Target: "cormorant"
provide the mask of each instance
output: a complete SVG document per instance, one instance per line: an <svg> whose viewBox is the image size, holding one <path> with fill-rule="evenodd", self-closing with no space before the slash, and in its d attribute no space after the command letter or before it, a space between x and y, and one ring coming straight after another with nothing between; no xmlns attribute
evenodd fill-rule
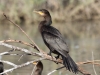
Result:
<svg viewBox="0 0 100 75"><path fill-rule="evenodd" d="M43 66L42 62L40 61L32 63L36 65L36 70L34 71L34 75L41 75L42 74Z"/></svg>
<svg viewBox="0 0 100 75"><path fill-rule="evenodd" d="M51 53L57 54L57 58L59 58L59 56L61 56L63 61L63 64L68 70L74 72L72 73L77 73L78 71L78 67L71 57L70 58L69 51L68 47L64 39L59 31L55 28L51 26L52 22L51 16L49 12L45 9L41 9L39 10L33 12L35 12L42 16L43 17L44 17L43 21L40 22L39 26L39 30L42 36L43 40L46 45L50 50L50 53L49 53L51 56Z"/></svg>
<svg viewBox="0 0 100 75"><path fill-rule="evenodd" d="M2 62L0 62L0 72L1 74L4 70L4 66ZM4 75L3 73L2 75Z"/></svg>

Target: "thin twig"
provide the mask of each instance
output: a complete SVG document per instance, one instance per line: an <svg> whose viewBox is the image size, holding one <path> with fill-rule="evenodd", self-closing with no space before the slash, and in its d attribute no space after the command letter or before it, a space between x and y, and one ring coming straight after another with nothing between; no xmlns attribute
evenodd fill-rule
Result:
<svg viewBox="0 0 100 75"><path fill-rule="evenodd" d="M7 72L6 75L9 75Z"/></svg>
<svg viewBox="0 0 100 75"><path fill-rule="evenodd" d="M5 72L0 73L0 74L4 74L5 73L10 72L16 69L21 68L30 64L37 61L40 61L46 58L40 58L38 59L37 59L33 61L29 61L25 63L20 65L16 65L12 68L4 71ZM1 62L3 62L2 60ZM8 63L7 62L7 64L8 64Z"/></svg>
<svg viewBox="0 0 100 75"><path fill-rule="evenodd" d="M93 68L95 75L97 75L94 65L93 63ZM94 59L93 50L92 52L92 60L94 64Z"/></svg>
<svg viewBox="0 0 100 75"><path fill-rule="evenodd" d="M3 60L0 60L0 62L2 62L10 65L16 67L17 65L11 62Z"/></svg>
<svg viewBox="0 0 100 75"><path fill-rule="evenodd" d="M33 69L31 75L33 75L34 72L36 68L36 66L38 63L33 67Z"/></svg>
<svg viewBox="0 0 100 75"><path fill-rule="evenodd" d="M15 50L14 49L4 52L0 53L0 57L2 55L10 54L9 53Z"/></svg>
<svg viewBox="0 0 100 75"><path fill-rule="evenodd" d="M57 68L57 69L52 71L47 74L48 75L50 75L55 72L63 68L65 68L65 66L61 66L63 67Z"/></svg>
<svg viewBox="0 0 100 75"><path fill-rule="evenodd" d="M9 43L20 43L31 47L34 48L33 45L24 41L18 40L13 40L9 39L11 40L4 40L0 41L0 42Z"/></svg>
<svg viewBox="0 0 100 75"><path fill-rule="evenodd" d="M11 48L18 51L22 51L26 53L33 54L31 55L36 55L36 53L35 53L23 48L21 48L14 46L4 43L0 42L0 45L7 46L5 47Z"/></svg>
<svg viewBox="0 0 100 75"><path fill-rule="evenodd" d="M100 63L96 63L99 62L100 62L100 60L93 60L95 61L90 61L80 62L76 63L79 65L86 64L93 64L99 66L100 66ZM94 62L95 62L95 63L94 64Z"/></svg>
<svg viewBox="0 0 100 75"><path fill-rule="evenodd" d="M10 20L8 16L7 18L7 16L4 12L3 14L8 21L9 21L21 30L27 37L33 44L31 44L35 47L33 48L37 48L35 49L41 52L41 53L45 51L42 51L34 42L28 35L19 25L15 23L11 20Z"/></svg>
<svg viewBox="0 0 100 75"><path fill-rule="evenodd" d="M22 54L18 60L19 62L20 60L23 56Z"/></svg>

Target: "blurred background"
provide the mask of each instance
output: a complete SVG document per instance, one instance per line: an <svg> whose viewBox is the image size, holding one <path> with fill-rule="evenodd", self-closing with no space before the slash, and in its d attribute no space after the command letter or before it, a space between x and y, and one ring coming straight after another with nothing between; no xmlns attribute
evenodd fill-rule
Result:
<svg viewBox="0 0 100 75"><path fill-rule="evenodd" d="M58 29L61 32L69 46L70 50L70 54L72 58L73 58L75 62L80 62L85 61L92 60L92 51L95 60L100 60L100 17L100 0L0 0L0 40L14 39L24 41L31 43L27 37L16 27L14 25L7 21L3 15L3 11L6 15L8 15L11 20L20 25L23 30L31 37L40 48L44 50L48 53L49 51L47 47L44 44L38 30L38 25L39 23L42 19L43 18L37 15L38 14L33 13L33 10L44 8L50 11L52 18L53 23L52 25ZM27 62L27 61L37 59L36 57L30 56L23 56L21 60L19 61L20 56L16 56L4 55L3 57L2 55L2 60L5 60L10 61L16 64L21 64ZM32 63L31 65L21 68L13 71L7 74L11 75L31 75L32 70L34 66ZM47 60L43 60L44 68L42 75L45 75L51 71L63 65L58 65L53 62ZM84 70L85 70L89 72L93 75L95 75L94 72L92 65L93 64L85 64L80 66L84 68ZM76 75L72 73L71 73L65 69L63 69L51 74L54 75ZM31 51L35 52L36 50L33 49L24 45L14 43L10 43L10 44L24 48L28 49ZM6 48L2 46L0 46L0 52L2 52L10 50L9 48ZM100 74L100 66L96 66L95 64L95 68L98 75ZM13 67L6 64L5 65L5 70ZM17 53L22 53L20 52L14 52ZM83 75L79 73L78 75Z"/></svg>

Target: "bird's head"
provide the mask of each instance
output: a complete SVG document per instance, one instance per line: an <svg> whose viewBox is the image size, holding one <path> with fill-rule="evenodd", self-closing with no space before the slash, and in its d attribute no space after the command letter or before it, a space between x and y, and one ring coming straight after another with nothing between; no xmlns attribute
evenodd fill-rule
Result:
<svg viewBox="0 0 100 75"><path fill-rule="evenodd" d="M41 75L42 74L43 66L43 65L41 61L37 61L32 63L35 65L36 65L36 70L34 71L34 75Z"/></svg>
<svg viewBox="0 0 100 75"><path fill-rule="evenodd" d="M39 14L40 15L44 17L49 16L50 16L50 12L49 14L48 10L44 9L39 9L41 10L35 10L34 12Z"/></svg>
<svg viewBox="0 0 100 75"><path fill-rule="evenodd" d="M43 65L41 61L37 61L32 63L35 65L39 68L43 69Z"/></svg>

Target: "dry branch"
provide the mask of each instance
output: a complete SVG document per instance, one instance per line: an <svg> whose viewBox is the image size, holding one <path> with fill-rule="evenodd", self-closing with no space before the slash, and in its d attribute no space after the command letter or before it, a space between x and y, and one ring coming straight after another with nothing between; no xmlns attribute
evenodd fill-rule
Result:
<svg viewBox="0 0 100 75"><path fill-rule="evenodd" d="M63 66L59 68L57 68L57 69L52 71L47 74L48 75L50 75L55 72L65 67Z"/></svg>
<svg viewBox="0 0 100 75"><path fill-rule="evenodd" d="M51 56L46 53L40 53L32 52L29 50L22 48L14 46L4 43L1 41L0 40L0 45L10 48L15 50L24 52L28 54L30 54L36 56L43 57L48 60L51 60L55 62L62 63L62 60L60 59L56 60L55 56L54 58L53 56L53 60Z"/></svg>
<svg viewBox="0 0 100 75"><path fill-rule="evenodd" d="M13 40L9 39L11 40L4 40L0 42L9 43L20 43L31 47L34 48L32 44L22 41L18 40Z"/></svg>
<svg viewBox="0 0 100 75"><path fill-rule="evenodd" d="M7 16L4 12L3 14L8 21L9 21L21 30L27 37L33 44L32 44L34 48L37 48L35 49L41 52L45 52L41 50L35 43L28 35L22 28L11 20L10 20L8 16L7 18Z"/></svg>
<svg viewBox="0 0 100 75"><path fill-rule="evenodd" d="M9 19L5 14L4 15L8 21L9 21L16 26L28 37L29 40L32 42L32 44L26 43L27 42L19 41L19 40L4 40L4 41L0 41L0 45L13 49L12 51L18 50L17 51L21 51L31 55L30 54L34 56L42 57L42 58L33 61L30 61L20 65L15 66L13 68L4 71L3 73L0 73L0 74L6 73L11 71L15 69L17 69L30 64L32 63L39 60L44 60L45 59L45 60L50 60L55 62L60 63L62 64L63 63L61 59L58 59L56 60L56 58L55 57L52 57L42 50L34 42L19 25L15 24L12 20ZM15 43L21 43L28 46L32 47L40 52L39 53L36 53L36 52L31 52L30 50L24 49L24 48L16 47L17 46L9 45L9 44L6 44L7 42L15 42ZM83 69L80 66L78 66L79 67L79 72L81 72L83 75L92 75ZM0 53L1 55L7 54L7 53L10 53L10 51L6 51L5 53L3 52L3 53ZM90 61L93 62L93 65L95 61ZM83 64L86 64L87 62L85 62ZM79 65L80 63L78 64L77 62L77 65ZM1 61L2 62L2 61ZM81 63L82 64L82 63Z"/></svg>
<svg viewBox="0 0 100 75"><path fill-rule="evenodd" d="M17 65L13 63L8 61L0 60L0 62L2 62L10 65L16 67Z"/></svg>
<svg viewBox="0 0 100 75"><path fill-rule="evenodd" d="M52 57L46 53L38 53L32 52L26 49L22 48L21 48L14 46L4 43L1 41L0 40L0 45L7 46L5 47L11 48L15 50L22 51L26 53L32 54L32 55L41 57L45 59L46 60L50 60L58 63L62 63L62 60L61 59L57 59L57 61L55 57ZM81 68L80 67L79 65L79 72L85 75L91 75L91 74ZM9 72L8 70L7 72ZM14 67L14 69L15 69L15 68ZM17 68L16 67L16 69L17 69ZM10 71L11 71L11 70L10 69Z"/></svg>
<svg viewBox="0 0 100 75"><path fill-rule="evenodd" d="M2 74L13 71L14 70L28 65L34 62L45 59L43 58L39 58L41 59L37 59L33 61L29 61L25 63L20 65L16 65L14 64L10 62L6 61L7 65L9 63L11 63L10 65L12 65L13 64L14 67L10 69L3 71L5 72L0 73L1 74ZM4 61L1 60L1 62L2 62L6 63Z"/></svg>
<svg viewBox="0 0 100 75"><path fill-rule="evenodd" d="M93 64L99 66L100 66L100 63L96 63L98 62L97 61L99 62L100 60L95 60L93 61L92 61L80 62L76 63L79 65L86 64Z"/></svg>

